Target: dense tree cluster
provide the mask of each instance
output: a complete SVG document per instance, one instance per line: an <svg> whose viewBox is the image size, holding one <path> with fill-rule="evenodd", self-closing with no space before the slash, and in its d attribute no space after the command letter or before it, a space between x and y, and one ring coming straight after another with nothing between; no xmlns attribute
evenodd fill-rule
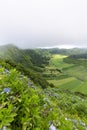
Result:
<svg viewBox="0 0 87 130"><path fill-rule="evenodd" d="M87 65L87 54L81 54L77 55L71 55L66 58L64 58L64 62L68 62L66 63L72 64L81 65L86 67Z"/></svg>

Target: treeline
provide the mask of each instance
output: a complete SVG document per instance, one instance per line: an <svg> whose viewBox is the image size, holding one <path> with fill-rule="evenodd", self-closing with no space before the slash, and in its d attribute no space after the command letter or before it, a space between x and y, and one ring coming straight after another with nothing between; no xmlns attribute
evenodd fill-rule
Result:
<svg viewBox="0 0 87 130"><path fill-rule="evenodd" d="M50 52L49 53L53 54L57 54L68 55L74 55L83 54L87 53L87 49L78 48L68 49L61 49L57 48L53 48L51 49L46 49Z"/></svg>
<svg viewBox="0 0 87 130"><path fill-rule="evenodd" d="M87 67L87 54L80 54L78 55L71 55L63 59L65 63L66 62L70 64L72 64L81 65Z"/></svg>
<svg viewBox="0 0 87 130"><path fill-rule="evenodd" d="M87 59L87 52L86 54L82 54L74 55L70 55L69 58L76 59Z"/></svg>

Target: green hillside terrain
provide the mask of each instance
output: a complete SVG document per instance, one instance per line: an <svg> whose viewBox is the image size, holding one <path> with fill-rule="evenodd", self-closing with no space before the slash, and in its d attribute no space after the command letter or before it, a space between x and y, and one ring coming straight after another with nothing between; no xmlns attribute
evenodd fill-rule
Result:
<svg viewBox="0 0 87 130"><path fill-rule="evenodd" d="M22 73L23 73L31 78L35 83L40 85L44 88L48 86L49 85L50 85L44 78L42 75L42 73L44 70L45 65L47 65L50 58L50 54L49 53L44 51L42 53L42 51L38 49L34 50L28 49L29 50L24 50L20 49L15 46L8 44L10 45L2 46L0 48L0 55L1 63L3 59L3 63L5 61L7 63L6 66L9 70L9 66L10 66L17 69L18 70L22 71Z"/></svg>
<svg viewBox="0 0 87 130"><path fill-rule="evenodd" d="M51 121L58 130L87 130L87 66L86 53L86 49L76 49L76 48L71 50L63 49L24 49L24 50L16 47L12 45L5 46L1 46L0 49L0 130L49 130Z"/></svg>

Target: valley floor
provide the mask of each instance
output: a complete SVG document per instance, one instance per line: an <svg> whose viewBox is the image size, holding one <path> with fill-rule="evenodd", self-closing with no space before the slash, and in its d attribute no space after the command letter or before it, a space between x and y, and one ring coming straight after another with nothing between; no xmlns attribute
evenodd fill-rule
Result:
<svg viewBox="0 0 87 130"><path fill-rule="evenodd" d="M67 63L65 63L63 59L67 57L68 56L62 55L56 54L55 56L54 54L49 62L49 64L50 65L46 66L44 74L48 80L49 83L53 83L55 86L56 87L63 90L68 90L74 92L80 92L84 94L87 94L87 68L85 66L72 64L71 62L71 64Z"/></svg>

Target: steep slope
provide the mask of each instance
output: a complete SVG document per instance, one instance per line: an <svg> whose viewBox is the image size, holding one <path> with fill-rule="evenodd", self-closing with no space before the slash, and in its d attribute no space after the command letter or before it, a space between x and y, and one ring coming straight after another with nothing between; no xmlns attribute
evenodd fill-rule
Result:
<svg viewBox="0 0 87 130"><path fill-rule="evenodd" d="M23 50L16 47L12 45L5 45L7 46L3 46L2 45L1 50L0 52L1 60L3 59L8 65L9 63L8 67L10 65L17 68L19 70L20 70L27 75L29 75L34 82L38 84L42 85L43 88L47 87L48 85L49 87L49 83L43 78L41 73L42 73L43 70L44 72L44 68L43 69L42 66L44 67L44 65L47 64L49 56L48 58L48 56L46 57L45 53L41 53L38 49L38 51L34 50Z"/></svg>
<svg viewBox="0 0 87 130"><path fill-rule="evenodd" d="M56 88L50 88L50 87L43 90L42 88L35 85L30 79L23 75L15 69L12 69L8 70L1 65L0 68L0 129L13 130L48 130L50 122L54 124L57 129L62 130L70 130L74 129L83 130L87 129L87 97L84 96L82 97L69 92L64 92L60 91Z"/></svg>

